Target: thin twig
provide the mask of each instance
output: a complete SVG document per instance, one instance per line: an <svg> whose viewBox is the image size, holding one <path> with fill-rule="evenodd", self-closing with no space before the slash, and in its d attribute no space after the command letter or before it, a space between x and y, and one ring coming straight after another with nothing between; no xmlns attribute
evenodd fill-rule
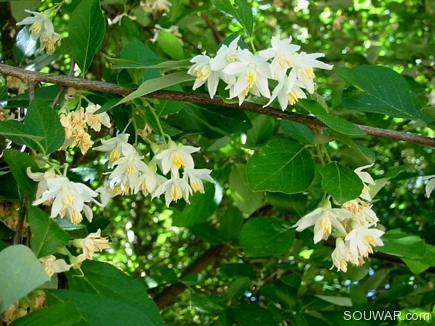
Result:
<svg viewBox="0 0 435 326"><path fill-rule="evenodd" d="M246 102L239 106L238 104L225 102L221 97L216 96L212 99L206 94L189 93L169 91L158 91L145 95L145 97L167 100L180 101L194 103L215 105L254 112L279 118L299 122L313 128L327 127L323 123L314 117L280 110L272 108L264 108L260 105L252 103ZM10 66L4 64L0 64L0 73L17 77L23 79L33 78L35 81L39 81L85 89L100 92L115 94L124 96L130 94L132 90L125 89L115 84L92 80L51 74L45 74L26 70ZM419 144L429 146L435 147L435 139L430 137L426 137L410 133L355 124L360 128L365 131L367 135L380 137Z"/></svg>
<svg viewBox="0 0 435 326"><path fill-rule="evenodd" d="M13 244L15 245L20 244L21 240L22 227L23 227L27 209L27 196L23 195L21 202L19 213L19 215L16 227L15 235L13 240Z"/></svg>

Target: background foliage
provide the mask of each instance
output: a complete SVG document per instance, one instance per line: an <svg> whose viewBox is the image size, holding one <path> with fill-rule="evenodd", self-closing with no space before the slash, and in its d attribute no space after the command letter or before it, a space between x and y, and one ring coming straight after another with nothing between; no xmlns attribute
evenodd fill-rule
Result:
<svg viewBox="0 0 435 326"><path fill-rule="evenodd" d="M350 123L433 137L433 107L428 96L435 87L435 2L410 0L398 1L234 1L171 0L169 11L147 13L133 0L74 0L64 3L53 21L56 31L62 35L62 43L53 54L47 54L30 45L28 32L14 23L28 16L23 9L42 11L60 1L0 1L1 63L42 72L107 81L138 92L116 107L119 97L111 93L84 91L89 99L107 109L116 127L92 135L97 139L124 129L131 115L138 130L147 124L158 133L157 118L166 133L179 142L202 148L194 157L197 167L212 169L216 184L206 184L205 194L195 194L188 205L179 201L167 208L162 200L137 195L116 197L103 209L94 206L94 221L69 232L71 237L81 237L100 228L110 239L112 248L82 265L84 277L74 277L79 271L73 270L59 277L59 289L47 290L47 308L31 314L34 323L61 315L66 324L100 325L110 320L111 324L136 325L271 325L352 324L342 318L344 311L434 312L435 247L434 199L425 197L423 176L434 174L432 163L435 159L432 147L405 141L367 135ZM272 36L291 37L305 52L325 52L324 62L334 64L334 71L316 71L317 102L304 101L288 110L306 115L310 113L329 127L320 133L301 124L269 115L210 104L150 98L145 100L139 97L160 89L190 93L193 82L183 73L190 64L188 60L169 66L143 67L173 60L190 59L201 52L216 53L219 44L235 33L258 50L268 47ZM345 273L330 269L334 243L330 241L313 244L311 230L296 234L292 226L303 216L316 208L325 189L338 203L354 198L361 192L351 182L337 186L324 177L336 167L323 167L316 156L315 145L323 144L340 169L350 170L374 162L370 172L380 185L373 207L385 229L384 244L361 267L352 267ZM1 161L3 171L11 171L0 176L3 205L21 204L23 195L33 198L37 187L22 171L35 163L17 143L73 166L70 178L97 186L105 166L98 152L92 151L83 156L78 148L57 152L59 127L48 104L58 103L57 95L65 90L58 85L42 82L35 85L33 106L20 125L0 125L2 135L14 142L13 149L4 149ZM12 246L0 252L0 290L13 302L45 282L36 259L65 245L61 229L49 224L34 207L27 212L31 228L41 227L58 233L56 243L36 240L42 247L39 252L30 241L34 255L24 246ZM26 283L26 277L12 280L14 254L25 258L35 283L26 285L22 294L6 287L9 282ZM4 83L0 90L2 106L15 110L28 105L29 91L13 96L18 92ZM2 248L8 247L15 233L1 223ZM395 321L384 323L394 325L429 325L426 321ZM170 81L146 81L174 71ZM357 325L378 325L380 321L364 320ZM274 175L278 165L287 167L281 176ZM130 124L129 134L137 133ZM329 114L321 107L326 102ZM206 94L205 87L196 91ZM117 309L123 312L121 321Z"/></svg>

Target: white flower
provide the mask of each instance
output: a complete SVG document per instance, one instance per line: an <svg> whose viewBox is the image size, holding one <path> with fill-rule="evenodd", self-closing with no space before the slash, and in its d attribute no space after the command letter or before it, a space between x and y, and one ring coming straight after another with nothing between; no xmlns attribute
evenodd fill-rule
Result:
<svg viewBox="0 0 435 326"><path fill-rule="evenodd" d="M342 235L346 235L347 233L344 227L340 221L354 217L352 213L346 210L338 208L318 207L312 212L302 217L294 226L298 232L302 231L309 227L314 225L314 243L316 243L323 239L327 239L332 232L332 226Z"/></svg>
<svg viewBox="0 0 435 326"><path fill-rule="evenodd" d="M194 90L201 86L207 81L207 87L210 97L213 98L216 92L219 81L219 77L221 73L220 71L215 71L211 69L211 64L213 60L208 56L204 52L202 55L198 55L190 60L194 65L188 70L188 74L197 77L194 84L193 89Z"/></svg>
<svg viewBox="0 0 435 326"><path fill-rule="evenodd" d="M36 173L31 172L31 168L27 166L26 172L29 178L30 178L34 181L38 182L37 190L36 195L36 199L39 199L42 195L48 188L47 187L47 180L53 178L60 177L60 175L57 175L54 169L52 168L42 173L43 172L34 172Z"/></svg>
<svg viewBox="0 0 435 326"><path fill-rule="evenodd" d="M113 166L116 167L112 172L109 177L112 181L111 183L118 184L118 180L122 180L121 184L123 184L129 189L134 189L141 171L146 173L150 170L143 160L143 156L140 156L133 146L129 144L124 144L122 147L122 157L113 162Z"/></svg>
<svg viewBox="0 0 435 326"><path fill-rule="evenodd" d="M184 172L183 178L187 178L190 185L193 191L196 192L204 193L204 188L202 180L206 180L212 183L215 183L214 179L210 176L211 170L207 169L185 169Z"/></svg>
<svg viewBox="0 0 435 326"><path fill-rule="evenodd" d="M240 49L238 45L239 39L240 41L240 36L237 36L228 46L224 44L220 47L215 56L210 64L213 71L221 71L227 66L231 63L239 61L239 53ZM225 74L223 74L223 80L228 83L228 80Z"/></svg>
<svg viewBox="0 0 435 326"><path fill-rule="evenodd" d="M334 250L331 255L332 260L334 265L330 268L336 267L338 271L348 272L347 271L347 262L351 262L355 265L359 265L359 261L358 257L353 255L348 247L349 243L345 243L341 237L337 237L336 240L336 246Z"/></svg>
<svg viewBox="0 0 435 326"><path fill-rule="evenodd" d="M109 115L105 112L99 114L95 114L95 112L99 110L102 106L91 103L86 107L85 112L85 121L89 127L91 127L94 131L98 131L97 132L101 130L101 125L103 125L110 129L111 126L110 119Z"/></svg>
<svg viewBox="0 0 435 326"><path fill-rule="evenodd" d="M87 259L91 260L93 256L94 252L100 252L104 249L110 248L109 242L107 238L101 236L101 230L99 229L94 233L90 233L86 238L82 239L75 239L72 243L75 247L83 249L83 254L80 254L77 258L77 262L81 262Z"/></svg>
<svg viewBox="0 0 435 326"><path fill-rule="evenodd" d="M375 182L369 173L362 170L371 167L375 164L373 162L372 164L363 166L355 169L354 171L358 176L360 178L364 185L363 190L360 196L358 196L366 200L371 201L372 199L370 193L369 194L370 189L368 185L375 185Z"/></svg>
<svg viewBox="0 0 435 326"><path fill-rule="evenodd" d="M49 11L44 11L43 13L35 12L29 10L25 10L25 11L34 15L33 17L27 17L22 21L17 23L17 25L31 25L29 29L31 33L31 38L35 41L39 39L41 44L41 50L46 49L48 54L54 54L54 47L56 43L60 44L60 35L54 32L54 28L53 24L47 15Z"/></svg>
<svg viewBox="0 0 435 326"><path fill-rule="evenodd" d="M431 194L431 193L435 187L435 175L431 175L431 176L424 177L423 179L430 179L428 183L426 184L425 191L428 198Z"/></svg>
<svg viewBox="0 0 435 326"><path fill-rule="evenodd" d="M135 193L142 191L143 195L146 196L149 194L153 195L157 188L165 182L168 180L164 177L156 173L155 169L153 170L148 166L147 165L147 170L142 172L138 178L135 185L134 190Z"/></svg>
<svg viewBox="0 0 435 326"><path fill-rule="evenodd" d="M109 167L113 167L113 162L120 158L122 153L122 148L130 145L131 146L128 142L129 134L128 134L123 133L119 134L115 137L108 140L103 140L105 139L101 139L102 145L93 148L93 150L105 152L109 152Z"/></svg>
<svg viewBox="0 0 435 326"><path fill-rule="evenodd" d="M192 193L192 189L184 178L179 178L178 175L173 175L172 178L163 183L156 191L154 194L154 197L157 197L164 193L165 195L165 203L169 208L170 203L173 201L177 202L179 199L184 198L185 201L189 203L189 197Z"/></svg>
<svg viewBox="0 0 435 326"><path fill-rule="evenodd" d="M330 70L334 67L317 60L316 59L320 57L324 57L324 54L320 53L314 53L308 54L304 52L295 55L291 57L292 63L292 68L290 72L290 76L296 76L304 86L311 95L314 91L314 79L315 75L312 68L318 68Z"/></svg>
<svg viewBox="0 0 435 326"><path fill-rule="evenodd" d="M268 78L272 77L269 64L266 58L259 55L255 55L245 48L244 50L240 50L238 55L239 61L231 63L225 68L223 70L224 74L237 77L236 81L233 85L229 85L230 93L230 98L239 97L239 105L243 102L244 97L249 93L257 96L261 95L269 99L270 95L270 91L268 87Z"/></svg>
<svg viewBox="0 0 435 326"><path fill-rule="evenodd" d="M293 105L301 98L306 98L306 95L301 88L302 86L298 80L294 78L285 77L274 89L270 98L269 102L265 105L263 107L269 106L273 101L277 98L282 110L284 111L287 108L288 104Z"/></svg>
<svg viewBox="0 0 435 326"><path fill-rule="evenodd" d="M347 202L342 205L342 208L348 210L354 214L355 214L354 219L359 223L363 225L366 224L375 225L379 220L375 212L371 209L372 205L370 205L363 201L358 198Z"/></svg>
<svg viewBox="0 0 435 326"><path fill-rule="evenodd" d="M360 225L356 227L346 235L345 240L349 241L349 245L352 255L360 257L368 257L369 254L373 253L372 246L381 246L384 244L380 238L384 233L383 231L373 228L369 228L370 225Z"/></svg>
<svg viewBox="0 0 435 326"><path fill-rule="evenodd" d="M157 153L155 157L161 168L163 174L167 174L170 171L175 174L181 167L190 169L194 169L194 162L191 154L200 150L200 148L189 146L177 146L173 141L169 145L170 147Z"/></svg>
<svg viewBox="0 0 435 326"><path fill-rule="evenodd" d="M84 203L92 201L98 204L93 198L97 196L97 193L85 185L80 183L72 182L66 177L59 177L57 178L53 178L47 179L47 191L38 199L33 202L33 205L36 206L41 204L48 200L53 200L53 202L50 216L53 218L59 215L62 219L66 215L74 225L81 222L83 218L81 212L83 211L88 220L92 222L93 214L91 208Z"/></svg>
<svg viewBox="0 0 435 326"><path fill-rule="evenodd" d="M272 37L271 44L271 48L264 50L258 53L268 59L273 58L270 67L273 77L278 80L282 80L286 74L287 70L292 67L293 61L293 57L296 51L300 50L300 46L291 44L292 37L280 40L278 37Z"/></svg>
<svg viewBox="0 0 435 326"><path fill-rule="evenodd" d="M44 268L45 271L50 278L54 273L59 273L67 271L70 269L72 265L68 265L65 261L64 259L57 259L54 255L51 255L40 258L39 259Z"/></svg>
<svg viewBox="0 0 435 326"><path fill-rule="evenodd" d="M100 194L101 202L101 206L103 207L107 205L110 199L118 195L118 193L117 189L112 189L114 188L110 187L110 180L106 180L103 182L103 186L100 187L96 189L96 192Z"/></svg>

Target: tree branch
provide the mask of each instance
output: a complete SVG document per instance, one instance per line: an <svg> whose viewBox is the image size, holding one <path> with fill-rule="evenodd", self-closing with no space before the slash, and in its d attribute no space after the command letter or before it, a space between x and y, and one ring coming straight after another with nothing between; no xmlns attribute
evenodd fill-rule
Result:
<svg viewBox="0 0 435 326"><path fill-rule="evenodd" d="M181 277L191 274L199 273L205 269L208 265L212 264L217 261L228 248L225 244L217 246L212 246L207 250L197 259L190 265L186 269L183 273ZM159 309L163 309L174 301L178 295L186 289L186 284L179 282L173 284L166 288L153 299L157 305Z"/></svg>
<svg viewBox="0 0 435 326"><path fill-rule="evenodd" d="M272 108L262 108L262 106L252 103L246 102L239 106L238 104L225 102L221 97L215 96L212 100L207 94L188 93L169 91L157 91L146 95L146 97L166 100L170 100L194 103L215 105L254 112L304 124L314 129L327 126L314 117L280 110ZM126 95L131 94L132 90L125 89L115 84L73 77L50 74L45 74L14 67L3 64L0 64L0 73L17 77L25 81L29 79L77 88L87 89L89 90L120 95ZM369 135L435 147L435 138L420 136L415 134L355 124Z"/></svg>

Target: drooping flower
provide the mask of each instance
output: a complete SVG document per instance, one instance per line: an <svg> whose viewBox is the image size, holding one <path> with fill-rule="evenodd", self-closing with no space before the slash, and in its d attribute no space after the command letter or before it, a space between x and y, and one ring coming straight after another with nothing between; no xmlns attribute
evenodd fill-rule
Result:
<svg viewBox="0 0 435 326"><path fill-rule="evenodd" d="M292 61L292 68L290 72L289 76L296 76L301 83L307 91L311 94L314 92L314 81L315 75L312 68L318 68L330 70L334 67L332 65L326 64L316 59L320 57L324 57L324 53L312 53L308 54L305 52L295 54L291 59Z"/></svg>
<svg viewBox="0 0 435 326"><path fill-rule="evenodd" d="M191 59L190 61L195 64L188 70L188 74L196 77L195 84L194 82L193 90L195 90L207 82L207 87L210 97L213 98L216 92L219 81L220 71L212 70L211 65L213 59L208 56L204 52L202 55L198 55Z"/></svg>
<svg viewBox="0 0 435 326"><path fill-rule="evenodd" d="M428 183L426 184L425 189L426 196L428 197L430 196L432 192L435 187L435 175L431 175L423 178L424 179L430 179Z"/></svg>
<svg viewBox="0 0 435 326"><path fill-rule="evenodd" d="M33 203L34 206L40 205L48 200L53 200L50 217L54 218L59 215L62 218L66 216L73 224L77 224L81 222L83 218L81 212L83 211L85 215L90 222L92 221L93 215L91 208L85 204L92 201L99 204L94 198L99 194L97 193L85 185L80 183L72 182L66 177L60 177L56 178L51 178L47 179L47 190L43 193L41 197L36 199Z"/></svg>
<svg viewBox="0 0 435 326"><path fill-rule="evenodd" d="M358 257L354 256L351 252L348 246L341 237L337 237L336 240L336 246L334 250L331 255L332 260L334 265L330 268L336 267L338 271L348 272L347 271L347 263L350 262L354 264L354 265L358 265L359 263Z"/></svg>
<svg viewBox="0 0 435 326"><path fill-rule="evenodd" d="M348 219L353 217L353 214L347 210L339 208L330 208L330 205L323 203L324 207L319 207L302 217L293 227L296 227L296 231L300 232L314 225L314 243L316 243L323 239L326 240L332 232L332 226L343 236L347 234L347 233L342 223L343 220Z"/></svg>
<svg viewBox="0 0 435 326"><path fill-rule="evenodd" d="M67 271L71 268L72 265L67 264L64 259L58 259L53 255L48 255L39 259L44 268L45 271L50 278L54 273L59 273Z"/></svg>
<svg viewBox="0 0 435 326"><path fill-rule="evenodd" d="M225 74L236 77L236 81L233 85L229 85L230 94L230 98L239 97L239 104L241 104L248 93L258 96L261 95L269 99L270 95L270 91L268 87L268 78L272 77L269 64L266 58L252 53L249 50L245 49L239 51L238 56L239 61L234 62L229 64L223 71Z"/></svg>
<svg viewBox="0 0 435 326"><path fill-rule="evenodd" d="M121 157L123 147L127 147L129 146L128 142L129 134L123 133L121 133L117 135L117 136L107 140L102 139L101 141L102 145L93 148L93 150L105 152L109 152L109 168L113 167L113 163Z"/></svg>
<svg viewBox="0 0 435 326"><path fill-rule="evenodd" d="M189 197L192 193L192 189L184 178L179 178L178 175L174 175L169 179L161 185L157 189L154 194L154 197L158 197L162 194L165 194L165 203L168 208L172 201L178 202L177 201L182 198L189 203Z"/></svg>
<svg viewBox="0 0 435 326"><path fill-rule="evenodd" d="M109 115L105 112L97 114L94 113L99 110L101 106L97 104L98 105L91 103L86 107L85 112L85 121L87 125L95 131L97 131L97 132L101 130L101 125L103 125L110 129L111 126L110 119Z"/></svg>
<svg viewBox="0 0 435 326"><path fill-rule="evenodd" d="M86 238L82 239L73 239L72 244L77 248L81 248L84 252L77 257L77 262L81 262L87 259L91 260L95 252L101 252L102 250L110 248L108 238L104 237L101 237L101 230L99 229L94 233L90 233Z"/></svg>
<svg viewBox="0 0 435 326"><path fill-rule="evenodd" d="M379 220L376 214L372 209L372 205L368 204L358 198L353 200L346 202L341 207L348 210L354 214L354 220L361 224L361 225L366 224L375 225Z"/></svg>
<svg viewBox="0 0 435 326"><path fill-rule="evenodd" d="M294 78L290 79L289 77L285 77L281 82L280 81L274 89L270 98L269 102L262 107L269 106L277 98L283 112L287 108L289 104L294 105L298 100L302 98L306 98L306 95L301 88L303 86L298 80Z"/></svg>
<svg viewBox="0 0 435 326"><path fill-rule="evenodd" d="M54 31L54 27L52 22L48 16L50 10L45 11L41 13L28 10L24 10L27 12L33 14L33 17L28 17L21 21L16 24L19 25L31 25L29 29L31 33L31 38L35 41L39 39L40 41L40 46L41 50L46 49L48 54L54 54L56 42L59 46L61 38L59 34Z"/></svg>
<svg viewBox="0 0 435 326"><path fill-rule="evenodd" d="M360 178L364 185L363 190L360 196L362 198L366 200L371 201L372 199L370 193L370 189L368 185L375 185L375 182L369 173L363 170L367 168L371 167L375 164L373 162L372 164L366 165L355 169L354 171L358 176Z"/></svg>
<svg viewBox="0 0 435 326"><path fill-rule="evenodd" d="M260 55L268 59L273 58L270 67L273 77L278 80L282 80L286 74L287 70L292 67L293 63L293 58L298 50L300 49L300 46L291 43L292 38L281 39L277 37L272 37L271 43L271 47L265 50L259 51Z"/></svg>
<svg viewBox="0 0 435 326"><path fill-rule="evenodd" d="M155 164L150 163L147 167L146 171L141 171L141 173L137 180L135 185L134 192L138 193L140 190L145 197L149 194L153 195L157 188L168 180L166 178L156 173L156 169ZM151 169L151 165L154 165Z"/></svg>
<svg viewBox="0 0 435 326"><path fill-rule="evenodd" d="M184 170L183 178L186 178L191 187L193 191L193 192L197 192L204 193L204 186L202 180L204 180L208 181L212 183L215 183L214 179L210 176L211 170L207 169L187 169L189 168L185 169Z"/></svg>
<svg viewBox="0 0 435 326"><path fill-rule="evenodd" d="M194 169L194 162L191 154L200 150L201 149L196 147L190 146L178 146L173 142L169 142L169 148L159 151L155 157L157 162L160 166L163 174L167 174L170 171L175 174L176 174L181 167L189 169Z"/></svg>
<svg viewBox="0 0 435 326"><path fill-rule="evenodd" d="M360 225L356 227L346 235L345 240L349 242L349 247L351 252L354 256L363 257L368 257L369 254L373 253L372 247L377 246L383 246L383 241L382 243L381 237L385 232L374 228L370 228L370 225Z"/></svg>

